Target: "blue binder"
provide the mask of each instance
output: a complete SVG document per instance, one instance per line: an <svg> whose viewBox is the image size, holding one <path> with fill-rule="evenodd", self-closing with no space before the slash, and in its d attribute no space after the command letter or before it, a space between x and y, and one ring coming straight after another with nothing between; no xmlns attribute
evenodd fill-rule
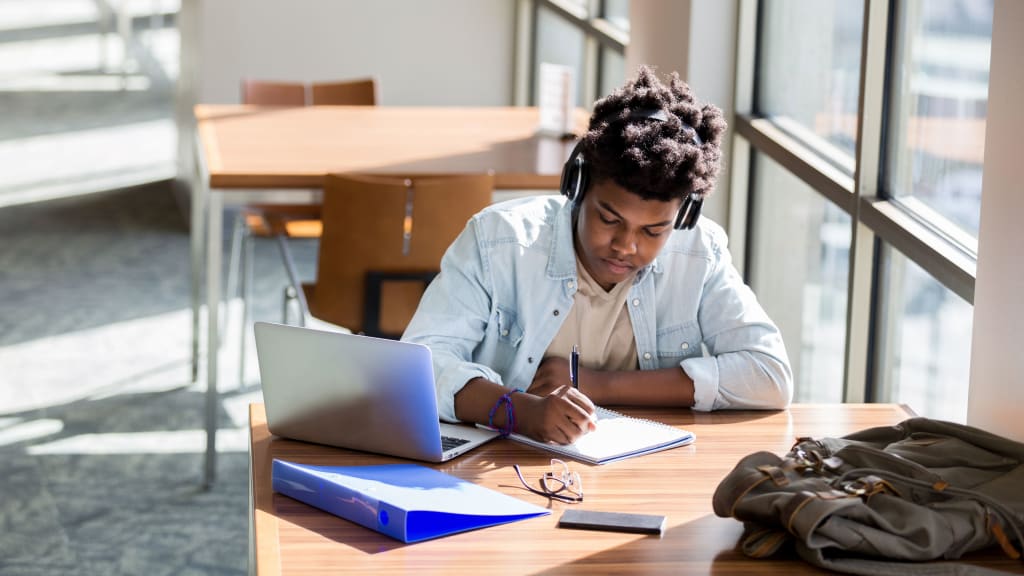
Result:
<svg viewBox="0 0 1024 576"><path fill-rule="evenodd" d="M412 543L456 533L551 514L548 510L418 464L400 464L369 466L313 466L274 459L272 465L272 486L275 491L406 543Z"/></svg>

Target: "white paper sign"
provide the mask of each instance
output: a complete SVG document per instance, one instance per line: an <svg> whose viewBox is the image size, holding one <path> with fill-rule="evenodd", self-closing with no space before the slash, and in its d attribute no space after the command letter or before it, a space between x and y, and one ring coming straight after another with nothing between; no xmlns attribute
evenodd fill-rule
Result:
<svg viewBox="0 0 1024 576"><path fill-rule="evenodd" d="M540 118L539 131L560 136L573 133L575 129L574 113L575 105L575 76L574 69L568 66L546 63L540 63L538 103Z"/></svg>

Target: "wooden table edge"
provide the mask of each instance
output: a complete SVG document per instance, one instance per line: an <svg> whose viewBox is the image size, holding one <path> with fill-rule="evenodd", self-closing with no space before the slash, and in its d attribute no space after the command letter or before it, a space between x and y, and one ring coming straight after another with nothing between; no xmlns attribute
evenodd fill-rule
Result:
<svg viewBox="0 0 1024 576"><path fill-rule="evenodd" d="M254 546L256 566L250 567L249 574L278 575L281 571L279 540L278 519L272 512L272 490L263 490L257 493L254 486L254 504L252 512ZM266 459L268 445L271 436L266 426L265 412L261 403L250 403L249 408L249 416L250 434L257 434L251 438L250 455L251 483L257 478L270 477L267 469L272 463Z"/></svg>

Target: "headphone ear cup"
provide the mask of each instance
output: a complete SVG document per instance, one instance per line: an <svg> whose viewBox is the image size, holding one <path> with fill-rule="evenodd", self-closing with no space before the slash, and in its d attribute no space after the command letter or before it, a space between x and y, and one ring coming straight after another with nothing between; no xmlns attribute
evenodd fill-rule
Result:
<svg viewBox="0 0 1024 576"><path fill-rule="evenodd" d="M583 180L586 178L584 162L581 152L582 141L575 146L563 168L560 183L560 193L571 201L576 200L578 193L585 189L586 182Z"/></svg>
<svg viewBox="0 0 1024 576"><path fill-rule="evenodd" d="M577 187L574 192L574 200L577 202L581 201L584 194L587 189L589 182L589 167L581 154L578 158L577 167Z"/></svg>
<svg viewBox="0 0 1024 576"><path fill-rule="evenodd" d="M684 200L677 215L674 227L677 230L689 230L694 228L699 217L703 202L703 197L698 194L689 194Z"/></svg>

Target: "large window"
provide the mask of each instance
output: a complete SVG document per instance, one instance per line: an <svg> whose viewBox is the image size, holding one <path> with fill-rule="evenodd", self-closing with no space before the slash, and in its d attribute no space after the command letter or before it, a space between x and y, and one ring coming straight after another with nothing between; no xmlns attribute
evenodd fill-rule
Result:
<svg viewBox="0 0 1024 576"><path fill-rule="evenodd" d="M869 400L906 403L921 415L961 421L965 418L991 40L993 0L797 0L785 1L742 1L740 18L758 32L755 43L740 42L738 86L751 86L751 93L738 95L737 135L749 144L752 163L734 159L734 167L750 166L747 275L752 286L781 328L794 365L797 401Z"/></svg>
<svg viewBox="0 0 1024 576"><path fill-rule="evenodd" d="M578 72L584 68L585 62L586 40L583 32L569 21L546 6L538 6L536 18L536 38L535 57L533 63L533 70L539 70L542 63L550 63L566 66L575 71L577 105L581 104L580 99L584 93L583 84L583 77Z"/></svg>
<svg viewBox="0 0 1024 576"><path fill-rule="evenodd" d="M536 104L538 78L542 62L571 67L576 79L576 104L587 109L596 100L622 84L625 72L624 50L629 38L629 0L523 0L524 10L520 10L520 27L531 32L518 57L529 61L530 65L520 71L516 79L518 104Z"/></svg>

